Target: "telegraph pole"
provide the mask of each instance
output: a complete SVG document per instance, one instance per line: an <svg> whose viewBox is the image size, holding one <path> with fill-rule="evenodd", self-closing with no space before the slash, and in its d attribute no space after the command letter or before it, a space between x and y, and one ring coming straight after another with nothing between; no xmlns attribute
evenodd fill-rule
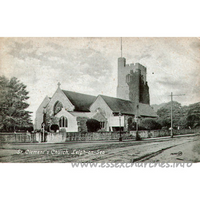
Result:
<svg viewBox="0 0 200 200"><path fill-rule="evenodd" d="M46 124L46 109L47 108L43 107L43 135L42 139L43 137L43 142L45 142L45 130L46 126L45 128Z"/></svg>
<svg viewBox="0 0 200 200"><path fill-rule="evenodd" d="M122 56L122 36L121 38L121 58Z"/></svg>
<svg viewBox="0 0 200 200"><path fill-rule="evenodd" d="M139 127L139 103L136 108L136 141L141 139L140 138L138 131Z"/></svg>
<svg viewBox="0 0 200 200"><path fill-rule="evenodd" d="M173 95L172 91L170 97L171 95L171 138L173 138L173 96L182 96L186 95L184 94Z"/></svg>
<svg viewBox="0 0 200 200"><path fill-rule="evenodd" d="M170 97L171 95L171 138L173 138L173 94L172 91Z"/></svg>
<svg viewBox="0 0 200 200"><path fill-rule="evenodd" d="M119 121L120 133L119 141L122 141L121 130L121 117L122 115L120 111L119 114Z"/></svg>

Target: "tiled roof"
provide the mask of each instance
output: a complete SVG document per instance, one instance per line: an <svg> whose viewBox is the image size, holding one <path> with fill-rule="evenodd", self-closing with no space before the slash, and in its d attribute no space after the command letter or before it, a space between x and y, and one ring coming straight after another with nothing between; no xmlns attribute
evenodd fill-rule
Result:
<svg viewBox="0 0 200 200"><path fill-rule="evenodd" d="M151 106L147 104L139 103L139 115L143 116L152 117L158 117L156 113Z"/></svg>
<svg viewBox="0 0 200 200"><path fill-rule="evenodd" d="M89 108L91 104L95 101L96 97L94 96L84 94L70 91L62 90L63 92L74 106L75 106L75 110L73 111L88 112L90 111Z"/></svg>
<svg viewBox="0 0 200 200"><path fill-rule="evenodd" d="M124 100L119 98L111 97L102 95L98 95L101 96L103 98L106 103L110 108L113 112L120 112L125 114L126 113L135 114L136 109L134 108L136 108L134 103L128 100Z"/></svg>
<svg viewBox="0 0 200 200"><path fill-rule="evenodd" d="M73 111L82 112L90 112L89 107L90 109L91 104L96 100L96 97L91 95L84 94L70 91L62 90L63 92L74 106L75 106L75 110ZM110 108L113 112L119 112L119 111L124 114L136 115L136 107L137 105L133 102L128 100L124 100L119 98L111 97L102 95L98 95L101 96L103 98L106 103ZM141 116L152 117L157 117L157 116L153 109L150 105L141 103L139 103L139 113L137 113ZM76 113L72 113L75 115L76 115Z"/></svg>
<svg viewBox="0 0 200 200"><path fill-rule="evenodd" d="M133 102L128 100L124 100L119 98L109 97L110 96L98 95L101 96L103 98L106 103L110 108L113 112L121 112L123 114L127 114L136 115L137 107L136 103ZM152 117L157 117L157 116L153 109L150 105L141 103L139 103L139 110L138 114L141 116Z"/></svg>

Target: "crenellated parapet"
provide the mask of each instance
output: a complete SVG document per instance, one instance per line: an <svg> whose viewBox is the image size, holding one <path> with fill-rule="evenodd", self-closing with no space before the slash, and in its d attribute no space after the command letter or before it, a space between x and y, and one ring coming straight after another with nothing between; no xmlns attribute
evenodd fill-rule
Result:
<svg viewBox="0 0 200 200"><path fill-rule="evenodd" d="M145 67L139 63L136 63L126 64L126 59L122 57L118 59L118 80L117 93L117 97L123 99L130 100L135 102L139 102L149 104L149 88L146 79L146 75L147 71Z"/></svg>

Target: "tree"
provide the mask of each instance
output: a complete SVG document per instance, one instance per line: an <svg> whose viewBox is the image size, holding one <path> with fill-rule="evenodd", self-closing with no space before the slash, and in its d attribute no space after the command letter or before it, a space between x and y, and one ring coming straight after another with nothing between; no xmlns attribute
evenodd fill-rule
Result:
<svg viewBox="0 0 200 200"><path fill-rule="evenodd" d="M14 77L10 79L10 80L3 76L0 76L0 113L1 119L0 117L1 123L1 130L10 131L15 131L18 127L18 129L32 126L31 116L31 112L27 111L26 109L27 109L29 105L26 101L29 99L27 90L26 89L27 86L22 83L16 78Z"/></svg>
<svg viewBox="0 0 200 200"><path fill-rule="evenodd" d="M188 106L181 106L181 104L177 102L173 101L173 123L174 127L186 128L191 127L191 128L195 128L200 126L200 102L192 104ZM157 113L159 117L159 120L163 127L165 127L164 126L169 128L171 125L171 102L164 104L160 109L158 109Z"/></svg>
<svg viewBox="0 0 200 200"><path fill-rule="evenodd" d="M171 127L171 102L169 102L164 105L164 106L159 109L158 109L157 113L160 118L161 124L164 127L169 127L167 128ZM184 111L186 110L183 110L181 104L175 101L173 101L173 124L175 127L179 125L179 122L181 118L184 114Z"/></svg>
<svg viewBox="0 0 200 200"><path fill-rule="evenodd" d="M59 121L59 117L58 119L55 115L55 111L53 114L51 111L49 106L46 106L44 109L43 118L43 122L45 125L45 130L48 131L53 130L55 133L58 129L59 131L59 125L58 127Z"/></svg>
<svg viewBox="0 0 200 200"><path fill-rule="evenodd" d="M88 119L86 123L88 131L89 132L95 132L99 130L100 128L100 122L94 119Z"/></svg>
<svg viewBox="0 0 200 200"><path fill-rule="evenodd" d="M193 104L189 106L188 105L187 120L187 125L191 127L192 128L197 128L195 127L200 126L200 102L198 103Z"/></svg>

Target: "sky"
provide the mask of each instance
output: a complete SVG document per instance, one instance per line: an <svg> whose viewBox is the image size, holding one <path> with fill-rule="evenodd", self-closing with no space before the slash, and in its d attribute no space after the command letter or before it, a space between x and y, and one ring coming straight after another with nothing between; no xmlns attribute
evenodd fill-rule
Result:
<svg viewBox="0 0 200 200"><path fill-rule="evenodd" d="M46 95L50 97L54 94L60 81L61 85L61 89L83 93L93 95L97 95L101 94L116 97L117 79L117 63L118 59L121 55L121 39L116 37L88 38L83 38L79 37L73 38L68 37L64 38L32 38L0 38L0 75L6 76L7 78L16 77L27 86L29 93L29 110L33 112L33 120L37 109ZM137 37L129 38L124 37L122 40L123 47L122 54L126 59L126 64L135 63L140 63L147 68L147 79L150 90L150 104L158 104L170 101L170 92L176 95L181 94L185 94L185 96L175 96L174 100L179 102L183 105L188 105L200 101L200 38L189 37L185 38L145 38Z"/></svg>

